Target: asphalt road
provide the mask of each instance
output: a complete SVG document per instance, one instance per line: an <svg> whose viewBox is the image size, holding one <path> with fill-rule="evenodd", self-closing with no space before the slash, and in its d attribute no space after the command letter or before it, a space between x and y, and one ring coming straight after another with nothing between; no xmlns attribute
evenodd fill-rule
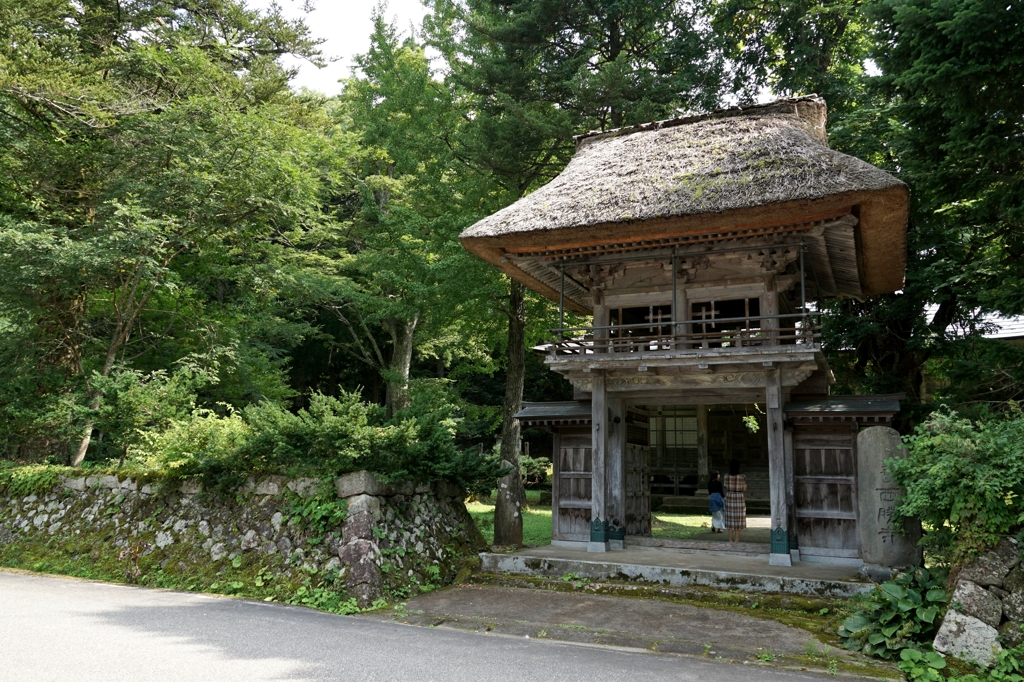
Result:
<svg viewBox="0 0 1024 682"><path fill-rule="evenodd" d="M823 680L820 676L614 649L428 628L331 615L297 607L0 571L0 680L41 682L46 680L75 681L218 680L465 680L475 682L525 680L712 680L716 682Z"/></svg>

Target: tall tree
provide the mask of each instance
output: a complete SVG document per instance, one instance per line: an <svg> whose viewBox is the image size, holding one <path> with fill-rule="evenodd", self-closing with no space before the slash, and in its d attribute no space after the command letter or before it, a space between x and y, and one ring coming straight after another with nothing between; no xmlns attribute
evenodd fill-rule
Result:
<svg viewBox="0 0 1024 682"><path fill-rule="evenodd" d="M387 409L392 412L409 407L409 385L414 349L442 358L474 351L471 339L480 332L459 318L474 267L462 267L470 259L458 245L457 236L467 219L463 217L465 194L474 194L473 179L462 176L453 156L452 141L462 121L447 84L435 77L421 45L411 36L403 38L382 17L383 8L376 13L370 51L355 58L360 75L346 81L339 114L363 150L354 170L360 199L345 248L349 258L338 273L348 280L331 309L345 323L356 356L379 371L387 382ZM375 338L377 329L383 330L389 343L380 345Z"/></svg>
<svg viewBox="0 0 1024 682"><path fill-rule="evenodd" d="M1016 5L966 0L945 4L928 0L887 0L867 6L877 29L871 54L883 73L870 81L870 104L840 123L840 136L853 152L893 171L911 186L911 207L906 284L903 291L862 302L849 301L833 304L833 347L854 349L836 354L836 365L854 390L904 391L912 401L922 400L925 371L930 365L955 380L984 357L989 371L976 373L973 386L953 387L952 394L977 397L985 393L1010 397L1021 391L1014 359L974 340L983 330L984 313L1021 314L1024 310L1024 290L1018 267L1024 252L1024 71L1018 46L1024 35L1024 10Z"/></svg>
<svg viewBox="0 0 1024 682"><path fill-rule="evenodd" d="M719 102L724 75L724 63L696 5L673 0L565 2L561 0L434 0L426 25L427 34L445 58L451 71L449 79L465 93L471 114L458 139L456 154L468 165L491 176L503 191L492 197L492 211L510 203L552 178L572 156L572 133L670 117L681 111L711 109ZM503 307L508 318L506 391L504 396L501 457L518 471L520 427L514 416L521 408L525 358L523 346L530 322L524 313L524 288L516 282L508 282ZM522 541L521 505L525 504L525 493L518 475L503 479L495 513L495 543L514 544Z"/></svg>
<svg viewBox="0 0 1024 682"><path fill-rule="evenodd" d="M863 0L759 0L752 2L741 0L724 0L712 6L711 19L725 46L725 50L733 69L732 89L742 100L756 99L766 87L778 95L799 95L816 93L824 97L829 106L831 117L841 116L863 103L865 64L871 44L871 22L863 10Z"/></svg>
<svg viewBox="0 0 1024 682"><path fill-rule="evenodd" d="M100 396L91 377L107 378L117 367L167 354L188 355L217 337L216 298L195 285L200 278L243 290L254 280L226 280L235 265L260 261L281 235L318 219L319 165L323 149L316 131L326 123L316 102L295 97L287 88L289 74L275 60L288 52L316 58L316 49L302 24L285 21L279 14L262 15L234 2L18 2L0 1L0 33L11 37L0 45L0 197L0 267L7 273L0 284L0 317L7 328L1 352L13 362L6 366L0 407L16 412L36 401L46 424L54 425L53 412L65 411L67 428L80 432L71 462L81 464L89 448ZM25 369L48 378L33 389L11 374ZM173 351L166 341L175 335L192 338ZM86 405L76 404L78 394L85 394Z"/></svg>

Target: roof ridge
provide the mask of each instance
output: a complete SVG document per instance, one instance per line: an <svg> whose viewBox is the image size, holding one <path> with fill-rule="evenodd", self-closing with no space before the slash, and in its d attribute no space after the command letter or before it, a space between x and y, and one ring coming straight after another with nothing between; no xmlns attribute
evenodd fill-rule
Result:
<svg viewBox="0 0 1024 682"><path fill-rule="evenodd" d="M645 132L695 123L707 120L720 119L755 114L762 111L767 112L782 105L809 102L825 106L825 100L816 93L804 96L778 99L771 102L745 105L737 105L712 111L707 113L631 125L604 131L594 130L574 136L573 139L577 146L583 141L598 138L612 137L639 132Z"/></svg>

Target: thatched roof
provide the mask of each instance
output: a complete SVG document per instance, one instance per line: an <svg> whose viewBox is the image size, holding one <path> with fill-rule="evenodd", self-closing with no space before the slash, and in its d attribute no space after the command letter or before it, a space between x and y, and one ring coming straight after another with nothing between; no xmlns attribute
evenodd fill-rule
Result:
<svg viewBox="0 0 1024 682"><path fill-rule="evenodd" d="M734 226L782 224L852 210L858 217L865 294L893 291L903 286L907 192L905 185L887 173L859 159L828 149L825 131L826 107L822 99L813 96L748 107L729 109L702 116L660 122L577 137L577 153L560 175L538 190L468 228L461 236L464 246L524 281L529 280L504 262L504 253L559 248L578 243L596 244L634 240L647 236L717 231Z"/></svg>

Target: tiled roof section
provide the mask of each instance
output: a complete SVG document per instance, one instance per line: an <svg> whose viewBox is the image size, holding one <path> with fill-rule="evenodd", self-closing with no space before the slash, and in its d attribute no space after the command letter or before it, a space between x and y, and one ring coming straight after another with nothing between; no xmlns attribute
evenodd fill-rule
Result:
<svg viewBox="0 0 1024 682"><path fill-rule="evenodd" d="M591 419L591 401L566 401L568 402L523 403L523 408L514 416L522 422L535 424L548 423L589 423Z"/></svg>
<svg viewBox="0 0 1024 682"><path fill-rule="evenodd" d="M834 396L817 400L795 402L784 405L784 411L788 413L828 413L837 412L860 413L885 413L894 414L900 411L899 401L902 395L872 395L870 396Z"/></svg>

